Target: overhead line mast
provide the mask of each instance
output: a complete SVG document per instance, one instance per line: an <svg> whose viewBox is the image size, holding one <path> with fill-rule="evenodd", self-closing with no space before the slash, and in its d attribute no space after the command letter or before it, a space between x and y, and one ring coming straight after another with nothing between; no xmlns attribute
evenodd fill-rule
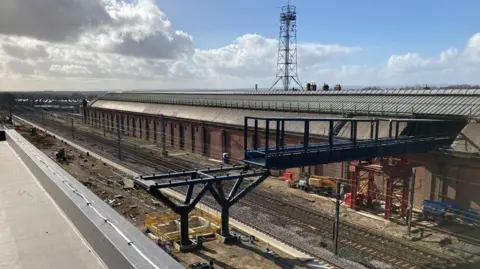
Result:
<svg viewBox="0 0 480 269"><path fill-rule="evenodd" d="M271 91L281 80L282 82L284 91L295 90L289 87L294 83L303 91L303 87L297 75L297 49L296 26L296 6L288 4L282 7L280 17L280 24L279 43L277 60L276 77L274 82L270 89Z"/></svg>

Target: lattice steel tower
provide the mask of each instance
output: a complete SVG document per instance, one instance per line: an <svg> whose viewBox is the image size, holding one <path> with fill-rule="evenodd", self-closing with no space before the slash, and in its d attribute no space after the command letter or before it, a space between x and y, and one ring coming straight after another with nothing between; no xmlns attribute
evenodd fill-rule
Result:
<svg viewBox="0 0 480 269"><path fill-rule="evenodd" d="M299 89L303 90L302 84L301 84L297 74L297 50L296 27L296 7L289 4L281 8L280 21L280 26L279 43L277 61L276 77L274 82L270 89L271 90L275 87L278 82L282 81L284 90L286 91L290 90L290 86L294 81L299 87Z"/></svg>

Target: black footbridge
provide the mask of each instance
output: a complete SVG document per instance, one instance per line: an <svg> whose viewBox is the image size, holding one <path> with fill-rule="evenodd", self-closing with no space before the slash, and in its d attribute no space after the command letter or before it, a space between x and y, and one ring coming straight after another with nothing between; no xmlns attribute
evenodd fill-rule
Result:
<svg viewBox="0 0 480 269"><path fill-rule="evenodd" d="M281 169L314 165L387 156L395 156L409 154L425 153L435 149L449 147L467 122L450 120L414 119L390 119L342 118L282 118L246 117L244 128L244 145L245 156L244 161L249 164L270 169ZM303 133L300 144L286 144L285 139L286 133ZM335 135L338 133L337 126L349 127L349 134L344 133L342 137ZM321 129L325 130L322 134L318 134ZM251 136L252 142L247 141Z"/></svg>

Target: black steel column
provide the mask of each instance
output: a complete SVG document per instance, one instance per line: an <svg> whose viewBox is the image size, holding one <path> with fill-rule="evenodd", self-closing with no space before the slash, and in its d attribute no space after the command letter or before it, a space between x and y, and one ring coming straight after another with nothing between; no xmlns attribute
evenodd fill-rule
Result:
<svg viewBox="0 0 480 269"><path fill-rule="evenodd" d="M186 245L190 245L191 243L188 232L189 228L188 226L189 222L189 213L190 211L188 206L181 206L177 207L177 212L180 216L180 245L184 246Z"/></svg>
<svg viewBox="0 0 480 269"><path fill-rule="evenodd" d="M83 107L84 120L84 124L85 123L89 122L87 120L88 115L87 110L87 105L88 103L86 99L83 99L82 103Z"/></svg>
<svg viewBox="0 0 480 269"><path fill-rule="evenodd" d="M249 118L245 117L244 122L244 155L246 159L246 154L248 146L248 119Z"/></svg>
<svg viewBox="0 0 480 269"><path fill-rule="evenodd" d="M391 119L389 122L389 137L391 140L392 136L392 127L393 129L392 125L393 123Z"/></svg>
<svg viewBox="0 0 480 269"><path fill-rule="evenodd" d="M351 119L350 126L350 141L353 142L354 136L354 130L355 126L354 128L354 122L356 121L352 120Z"/></svg>
<svg viewBox="0 0 480 269"><path fill-rule="evenodd" d="M308 150L309 142L309 132L310 128L309 123L310 123L309 120L305 120L304 125L304 151L306 152Z"/></svg>
<svg viewBox="0 0 480 269"><path fill-rule="evenodd" d="M372 120L370 123L370 139L372 140L374 137L374 123Z"/></svg>
<svg viewBox="0 0 480 269"><path fill-rule="evenodd" d="M375 141L378 141L379 135L379 126L380 122L381 121L377 120L375 122Z"/></svg>
<svg viewBox="0 0 480 269"><path fill-rule="evenodd" d="M160 123L161 137L162 151L162 155L165 156L166 154L166 145L165 128L165 123L163 114L161 114L160 117Z"/></svg>
<svg viewBox="0 0 480 269"><path fill-rule="evenodd" d="M407 231L408 236L411 236L411 226L413 214L414 193L415 190L416 168L413 168L411 180L410 193L408 210L407 221Z"/></svg>
<svg viewBox="0 0 480 269"><path fill-rule="evenodd" d="M175 136L174 125L171 121L170 124L170 143L173 149L175 142Z"/></svg>
<svg viewBox="0 0 480 269"><path fill-rule="evenodd" d="M253 143L253 147L256 151L258 148L258 121L259 120L255 119L254 124L254 128Z"/></svg>
<svg viewBox="0 0 480 269"><path fill-rule="evenodd" d="M226 198L223 188L222 182L219 182L214 185L210 186L210 192L212 196L215 200L221 207L221 226L220 235L226 238L231 236L229 230L229 208L241 199L248 193L261 183L268 177L268 173L263 174L265 175L260 176L257 180L250 184L239 193L237 193L243 181L243 176L240 176L235 183L228 196Z"/></svg>
<svg viewBox="0 0 480 269"><path fill-rule="evenodd" d="M71 134L73 140L74 138L74 120L75 119L71 118Z"/></svg>
<svg viewBox="0 0 480 269"><path fill-rule="evenodd" d="M341 184L339 180L337 180L336 187L336 196L335 215L334 232L333 237L334 235L334 254L337 255L338 255L338 239L340 215L340 199L341 197L340 192Z"/></svg>
<svg viewBox="0 0 480 269"><path fill-rule="evenodd" d="M150 127L149 118L145 118L145 137L148 142L150 139Z"/></svg>
<svg viewBox="0 0 480 269"><path fill-rule="evenodd" d="M269 145L269 141L270 125L269 127L270 120L267 119L266 121L265 138L266 139L265 144L265 156L268 156Z"/></svg>
<svg viewBox="0 0 480 269"><path fill-rule="evenodd" d="M102 112L101 117L101 122L103 130L104 138L106 135L106 125L107 123L106 119L105 114L106 113Z"/></svg>
<svg viewBox="0 0 480 269"><path fill-rule="evenodd" d="M399 138L399 134L400 122L398 121L396 121L395 134L395 139L397 140Z"/></svg>
<svg viewBox="0 0 480 269"><path fill-rule="evenodd" d="M280 149L280 134L281 136L280 131L280 120L276 120L276 134L275 132L276 136L276 152L278 153Z"/></svg>
<svg viewBox="0 0 480 269"><path fill-rule="evenodd" d="M201 127L201 150L202 155L206 155L207 151L207 145L206 141L207 137L205 125L206 124L202 122Z"/></svg>
<svg viewBox="0 0 480 269"><path fill-rule="evenodd" d="M354 147L356 146L357 138L357 123L358 123L355 119L353 122L353 142L352 140Z"/></svg>
<svg viewBox="0 0 480 269"><path fill-rule="evenodd" d="M224 204L221 207L221 230L220 232L221 236L225 237L229 237L230 236L229 229L229 209L230 205L229 205L227 200L224 200Z"/></svg>
<svg viewBox="0 0 480 269"><path fill-rule="evenodd" d="M223 128L221 131L221 139L222 155L227 152L227 139L226 132Z"/></svg>
<svg viewBox="0 0 480 269"><path fill-rule="evenodd" d="M130 118L127 114L126 119L126 130L127 136L130 136Z"/></svg>
<svg viewBox="0 0 480 269"><path fill-rule="evenodd" d="M119 123L120 123L119 115L117 113L116 117L116 121L117 137L117 143L118 159L120 160L122 159L121 148L121 136Z"/></svg>
<svg viewBox="0 0 480 269"><path fill-rule="evenodd" d="M195 151L195 129L193 125L193 124L190 125L191 139L190 137L191 141L191 152L194 153Z"/></svg>
<svg viewBox="0 0 480 269"><path fill-rule="evenodd" d="M328 134L329 140L329 144L330 150L332 149L333 145L333 136L334 130L333 132L334 126L334 122L335 121L331 120L329 122L329 130Z"/></svg>
<svg viewBox="0 0 480 269"><path fill-rule="evenodd" d="M280 141L282 149L284 149L285 145L285 122L283 119L281 122L281 138L280 136L281 143Z"/></svg>

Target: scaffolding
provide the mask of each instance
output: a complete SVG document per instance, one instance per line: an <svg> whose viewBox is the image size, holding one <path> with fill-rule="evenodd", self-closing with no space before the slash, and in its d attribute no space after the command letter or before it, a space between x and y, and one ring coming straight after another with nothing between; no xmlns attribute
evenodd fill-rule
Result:
<svg viewBox="0 0 480 269"><path fill-rule="evenodd" d="M412 174L412 168L416 166L403 160L387 157L385 158L379 158L379 163L375 164L373 159L370 163L364 163L357 161L352 162L349 169L351 173L350 179L351 191L351 202L350 207L355 210L359 209L359 203L357 195L360 193L366 198L367 206L371 206L381 199L384 199L385 209L385 219L390 219L393 213L398 213L401 218L406 217L410 187L410 182ZM375 175L383 175L383 186L384 192L381 194L374 182Z"/></svg>

